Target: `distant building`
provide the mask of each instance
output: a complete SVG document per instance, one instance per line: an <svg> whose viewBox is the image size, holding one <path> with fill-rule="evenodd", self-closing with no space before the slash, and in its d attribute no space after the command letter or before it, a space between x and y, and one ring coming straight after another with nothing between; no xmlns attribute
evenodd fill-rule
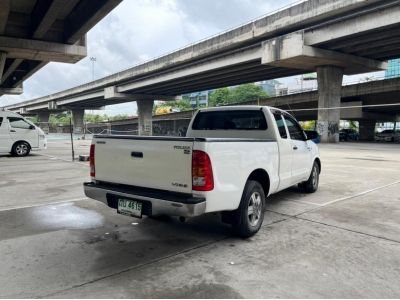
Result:
<svg viewBox="0 0 400 300"><path fill-rule="evenodd" d="M206 90L208 91L204 91L192 93L184 95L182 96L188 96L189 98L190 105L193 107L204 106L208 106L208 102L210 94L215 90ZM280 82L276 80L268 80L264 81L260 81L253 84L261 86L264 91L268 94L268 96L272 97L277 95L277 89L280 84ZM237 85L235 86L227 87L231 89L237 87Z"/></svg>
<svg viewBox="0 0 400 300"><path fill-rule="evenodd" d="M393 59L395 60L390 60L388 64L388 68L385 72L385 79L392 78L400 77L400 59Z"/></svg>
<svg viewBox="0 0 400 300"><path fill-rule="evenodd" d="M190 104L191 105L194 107L203 106L208 106L208 102L209 96L212 91L213 90L207 90L209 91L205 91L193 93L189 94L189 98Z"/></svg>
<svg viewBox="0 0 400 300"><path fill-rule="evenodd" d="M280 84L280 82L276 80L266 80L264 81L257 82L254 84L261 86L264 91L269 95L267 96L273 97L277 95L277 88Z"/></svg>

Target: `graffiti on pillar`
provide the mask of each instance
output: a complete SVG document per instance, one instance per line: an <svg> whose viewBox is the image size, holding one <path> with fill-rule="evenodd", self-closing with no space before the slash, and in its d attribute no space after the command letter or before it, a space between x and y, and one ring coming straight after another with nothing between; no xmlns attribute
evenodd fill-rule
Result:
<svg viewBox="0 0 400 300"><path fill-rule="evenodd" d="M318 121L317 124L317 131L321 137L322 142L333 142L338 141L339 137L339 125L337 122L333 121Z"/></svg>
<svg viewBox="0 0 400 300"><path fill-rule="evenodd" d="M339 124L336 122L329 122L328 125L328 133L329 135L333 135L339 132Z"/></svg>
<svg viewBox="0 0 400 300"><path fill-rule="evenodd" d="M317 129L316 127L318 134L321 136L325 136L323 135L327 134L328 130L328 122L322 121L318 121L317 124Z"/></svg>

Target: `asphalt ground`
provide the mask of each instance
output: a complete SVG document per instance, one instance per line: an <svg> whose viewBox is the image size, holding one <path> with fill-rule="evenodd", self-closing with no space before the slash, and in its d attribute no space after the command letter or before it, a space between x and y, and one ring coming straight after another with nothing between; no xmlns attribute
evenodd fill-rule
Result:
<svg viewBox="0 0 400 300"><path fill-rule="evenodd" d="M54 298L298 298L400 298L400 146L390 144L348 143L320 145L322 168L319 190L313 194L304 194L295 187L269 197L263 226L257 235L246 240L235 237L228 226L221 223L218 216L213 214L191 219L182 224L175 217L156 220L145 217L138 219L123 216L99 202L84 198L82 183L89 180L87 162L71 162L70 142L66 140L50 140L48 149L23 158L0 155L0 298L44 297ZM88 153L90 141L74 141L76 155Z"/></svg>

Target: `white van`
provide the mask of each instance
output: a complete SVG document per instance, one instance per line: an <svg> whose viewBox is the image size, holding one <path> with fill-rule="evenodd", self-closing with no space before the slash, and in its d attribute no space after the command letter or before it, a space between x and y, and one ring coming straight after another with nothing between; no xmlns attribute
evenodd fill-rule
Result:
<svg viewBox="0 0 400 300"><path fill-rule="evenodd" d="M28 120L16 113L0 109L0 153L10 153L17 156L25 156L29 154L31 150L37 150L46 149L47 145L47 140L43 131Z"/></svg>

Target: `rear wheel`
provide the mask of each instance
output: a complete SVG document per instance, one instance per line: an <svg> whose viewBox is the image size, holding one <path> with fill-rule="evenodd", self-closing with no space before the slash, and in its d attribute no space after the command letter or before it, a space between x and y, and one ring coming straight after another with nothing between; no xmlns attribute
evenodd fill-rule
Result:
<svg viewBox="0 0 400 300"><path fill-rule="evenodd" d="M313 166L309 179L308 180L299 184L299 187L302 188L305 192L309 193L313 193L316 191L317 191L319 183L319 175L320 171L318 163L315 160Z"/></svg>
<svg viewBox="0 0 400 300"><path fill-rule="evenodd" d="M14 155L22 157L23 156L27 156L30 152L31 149L28 143L26 142L17 142L13 147L12 152Z"/></svg>
<svg viewBox="0 0 400 300"><path fill-rule="evenodd" d="M234 213L233 221L232 223L235 233L242 237L246 238L252 236L258 232L263 222L264 217L265 205L265 196L264 191L262 187L259 182L255 181L249 180L246 184L239 207Z"/></svg>

